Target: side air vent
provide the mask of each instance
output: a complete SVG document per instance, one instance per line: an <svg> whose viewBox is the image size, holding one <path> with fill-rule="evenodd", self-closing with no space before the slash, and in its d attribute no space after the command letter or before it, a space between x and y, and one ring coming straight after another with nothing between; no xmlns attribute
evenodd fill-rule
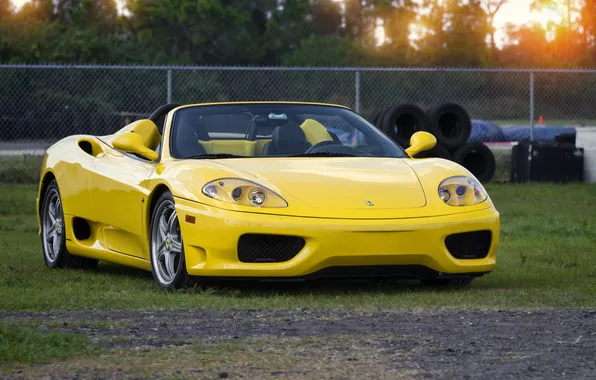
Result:
<svg viewBox="0 0 596 380"><path fill-rule="evenodd" d="M91 236L91 228L88 222L84 218L75 217L72 222L73 224L73 232L76 239L81 241L89 239Z"/></svg>
<svg viewBox="0 0 596 380"><path fill-rule="evenodd" d="M86 153L92 156L97 157L100 153L104 153L101 147L98 142L92 139L86 138L79 140L78 144L81 149Z"/></svg>
<svg viewBox="0 0 596 380"><path fill-rule="evenodd" d="M305 244L304 238L293 236L258 234L246 234L241 236L238 242L238 257L241 262L250 263L277 262L283 262L293 259L303 248Z"/></svg>

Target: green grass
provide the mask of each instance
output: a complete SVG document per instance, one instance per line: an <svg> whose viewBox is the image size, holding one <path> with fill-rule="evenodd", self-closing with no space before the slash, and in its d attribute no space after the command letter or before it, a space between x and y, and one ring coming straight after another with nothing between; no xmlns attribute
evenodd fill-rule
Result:
<svg viewBox="0 0 596 380"><path fill-rule="evenodd" d="M380 306L400 308L407 307L558 307L596 306L596 186L581 184L558 185L554 184L492 184L488 189L502 217L502 234L497 267L494 272L474 282L471 288L462 290L431 290L408 283L352 283L297 285L212 286L173 292L157 289L150 273L105 263L92 271L68 270L50 270L44 266L34 213L36 189L33 185L0 185L0 311L40 311L57 310L185 308L189 307L230 308L356 307L361 308Z"/></svg>
<svg viewBox="0 0 596 380"><path fill-rule="evenodd" d="M418 355L433 352L432 343L415 337L399 337L381 334L364 336L356 335L334 335L332 339L328 337L256 337L222 342L140 350L112 350L102 355L101 366L96 357L81 355L57 362L41 363L35 366L23 367L12 366L12 371L20 370L29 378L39 378L52 374L52 378L70 378L74 372L82 377L109 378L117 374L122 377L133 374L135 378L216 379L228 374L229 378L315 378L319 379L360 378L391 379L419 377L421 371L411 368L397 368L394 363L406 355ZM407 343L413 346L396 355L387 348L398 343ZM504 360L506 353L497 353L493 360Z"/></svg>
<svg viewBox="0 0 596 380"><path fill-rule="evenodd" d="M68 334L53 332L44 332L32 327L21 327L5 323L0 323L0 364L5 363L31 363L45 360L65 358L77 354L89 354L94 352L94 348L89 337L78 334Z"/></svg>
<svg viewBox="0 0 596 380"><path fill-rule="evenodd" d="M24 156L12 157L0 157L0 183L9 184L31 184L39 182L40 177L40 173L43 156L36 156L22 155Z"/></svg>

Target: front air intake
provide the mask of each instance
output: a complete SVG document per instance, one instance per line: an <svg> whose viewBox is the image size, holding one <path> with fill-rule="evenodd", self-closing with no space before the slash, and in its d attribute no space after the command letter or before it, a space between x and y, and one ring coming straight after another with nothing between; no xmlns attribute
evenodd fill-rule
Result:
<svg viewBox="0 0 596 380"><path fill-rule="evenodd" d="M492 239L492 233L488 230L484 230L480 231L476 231L453 234L448 236L445 241L446 246L452 256L458 259L479 259L484 258L488 255Z"/></svg>
<svg viewBox="0 0 596 380"><path fill-rule="evenodd" d="M284 262L292 259L303 249L305 242L303 238L294 236L259 234L246 234L241 236L238 242L238 255L239 261L247 263Z"/></svg>

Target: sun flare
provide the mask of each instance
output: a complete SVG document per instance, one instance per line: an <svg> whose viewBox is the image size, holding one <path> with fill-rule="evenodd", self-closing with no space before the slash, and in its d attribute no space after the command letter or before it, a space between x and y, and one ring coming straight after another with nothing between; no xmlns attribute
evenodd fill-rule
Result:
<svg viewBox="0 0 596 380"><path fill-rule="evenodd" d="M565 21L565 16L563 11L556 9L544 9L544 10L532 12L531 17L531 21L539 23L545 29L552 25L556 25L561 24Z"/></svg>
<svg viewBox="0 0 596 380"><path fill-rule="evenodd" d="M375 33L375 37L376 45L379 46L383 45L385 41L386 36L385 35L385 30L382 19L378 18L376 21Z"/></svg>
<svg viewBox="0 0 596 380"><path fill-rule="evenodd" d="M10 0L15 10L20 10L23 6L25 4L31 2L31 0ZM116 0L117 5L118 7L118 11L123 14L126 14L127 10L126 9L126 0Z"/></svg>
<svg viewBox="0 0 596 380"><path fill-rule="evenodd" d="M530 5L533 0L514 0L506 3L501 7L495 18L493 23L496 30L495 36L496 36L497 45L502 46L506 41L505 27L509 24L518 26L522 25L535 24L539 25L552 35L553 33L553 26L560 25L567 22L567 10L563 3L537 10L531 10ZM415 45L428 31L419 21L410 26L410 41ZM374 35L377 47L385 43L386 37L384 26L377 20L374 31ZM10 0L15 10L21 9L24 4L32 0ZM124 4L126 0L116 0L120 14L127 14ZM341 3L342 11L345 11L345 0L333 0L331 1ZM570 0L570 5L575 9L579 0ZM414 0L420 5L423 0ZM420 9L420 13L425 13L425 9Z"/></svg>
<svg viewBox="0 0 596 380"><path fill-rule="evenodd" d="M29 0L11 0L11 2L15 9L20 9L25 3L29 2Z"/></svg>
<svg viewBox="0 0 596 380"><path fill-rule="evenodd" d="M532 10L530 6L532 1L530 0L515 0L507 3L501 8L495 17L493 26L496 28L496 36L497 44L502 46L507 40L505 29L508 24L517 26L537 24L546 30L550 30L549 36L552 38L552 26L559 25L567 22L567 9L562 3L557 6L544 7L538 10ZM571 0L570 3L573 9L577 4L577 0Z"/></svg>

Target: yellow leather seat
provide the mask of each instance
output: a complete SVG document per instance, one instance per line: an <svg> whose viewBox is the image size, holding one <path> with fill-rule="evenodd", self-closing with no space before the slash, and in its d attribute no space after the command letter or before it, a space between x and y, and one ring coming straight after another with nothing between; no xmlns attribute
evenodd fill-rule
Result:
<svg viewBox="0 0 596 380"><path fill-rule="evenodd" d="M312 119L306 119L299 127L304 131L307 140L309 144L314 145L323 141L333 141L332 137L324 126L317 121Z"/></svg>

